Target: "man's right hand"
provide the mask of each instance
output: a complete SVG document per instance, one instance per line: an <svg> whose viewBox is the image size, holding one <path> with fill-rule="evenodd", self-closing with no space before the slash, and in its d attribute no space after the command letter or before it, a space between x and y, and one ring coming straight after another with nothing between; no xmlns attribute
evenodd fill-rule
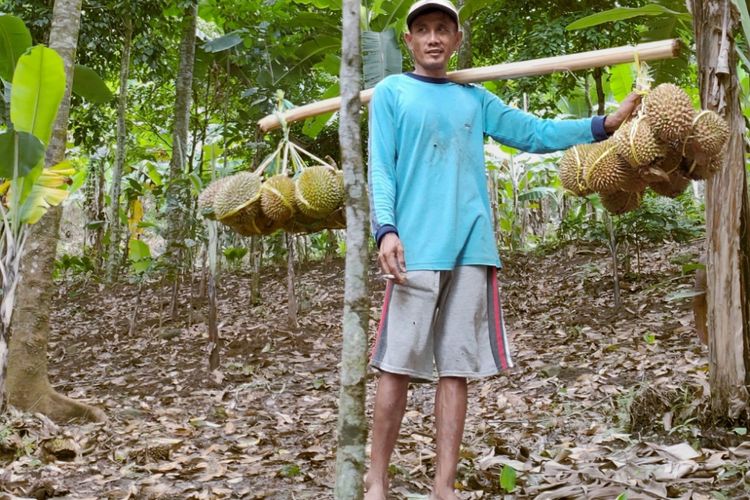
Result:
<svg viewBox="0 0 750 500"><path fill-rule="evenodd" d="M387 233L381 240L379 250L378 259L381 270L388 275L392 275L395 282L401 284L406 283L406 270L404 252L400 239L396 233Z"/></svg>

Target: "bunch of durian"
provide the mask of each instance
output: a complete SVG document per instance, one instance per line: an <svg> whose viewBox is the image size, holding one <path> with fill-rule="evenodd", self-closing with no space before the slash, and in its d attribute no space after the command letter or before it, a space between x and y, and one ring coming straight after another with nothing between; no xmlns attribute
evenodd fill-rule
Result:
<svg viewBox="0 0 750 500"><path fill-rule="evenodd" d="M729 136L729 127L725 120L714 111L706 110L696 112L687 93L676 85L664 83L645 93L639 112L622 125L612 137L602 142L575 146L564 153L559 164L559 173L564 188L577 196L585 196L594 192L600 193L603 206L612 213L619 214L636 209L640 204L645 189L649 188L663 196L676 197L688 187L691 179L699 180L709 178L723 163L722 150Z"/></svg>
<svg viewBox="0 0 750 500"><path fill-rule="evenodd" d="M332 165L311 155L295 144L288 142L263 162L255 172L246 171L215 180L202 191L198 199L199 210L205 218L216 220L243 236L270 234L279 229L294 233L319 231L323 229L340 229L345 227L343 173ZM289 156L289 148L293 148L294 164L298 167L294 175L287 171L287 160ZM272 172L264 179L263 174L275 159L282 167L278 173ZM298 151L302 151L316 160L317 165L309 166L302 161ZM283 148L285 154L279 156Z"/></svg>

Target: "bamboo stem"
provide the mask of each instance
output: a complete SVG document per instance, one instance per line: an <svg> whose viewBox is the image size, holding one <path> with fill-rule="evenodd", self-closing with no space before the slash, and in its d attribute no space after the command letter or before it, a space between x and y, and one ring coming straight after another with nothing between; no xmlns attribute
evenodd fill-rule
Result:
<svg viewBox="0 0 750 500"><path fill-rule="evenodd" d="M624 46L559 56L461 70L448 73L448 78L457 83L470 83L535 76L565 71L574 71L629 62L636 60L645 61L673 58L680 54L681 42L676 38L630 46ZM336 97L293 108L280 115L276 113L267 116L258 121L258 125L262 131L267 132L280 126L279 116L282 116L286 123L297 121L329 112L338 110L341 103L341 97ZM368 103L372 96L373 88L360 91L360 100L362 104Z"/></svg>

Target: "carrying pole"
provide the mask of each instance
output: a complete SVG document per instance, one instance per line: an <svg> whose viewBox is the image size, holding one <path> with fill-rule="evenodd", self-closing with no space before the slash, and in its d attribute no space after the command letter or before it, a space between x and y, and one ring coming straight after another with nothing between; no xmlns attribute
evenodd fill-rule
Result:
<svg viewBox="0 0 750 500"><path fill-rule="evenodd" d="M448 79L457 83L472 83L543 75L558 72L575 71L636 61L648 61L678 57L682 43L676 38L630 46L624 46L559 56L460 70L448 73ZM291 109L280 115L287 123L301 120L329 112L338 110L341 103L340 97L335 97ZM258 125L264 133L280 126L280 118L278 114L270 114L258 121ZM362 104L368 103L372 96L373 88L360 91L360 100Z"/></svg>

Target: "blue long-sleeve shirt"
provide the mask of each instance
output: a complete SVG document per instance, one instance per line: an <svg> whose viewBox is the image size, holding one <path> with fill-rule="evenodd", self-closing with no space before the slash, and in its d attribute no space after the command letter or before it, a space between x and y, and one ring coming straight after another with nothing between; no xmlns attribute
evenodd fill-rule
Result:
<svg viewBox="0 0 750 500"><path fill-rule="evenodd" d="M500 265L494 234L485 172L484 137L489 135L499 142L527 152L544 153L606 138L602 117L572 120L545 120L506 105L496 96L480 86L459 84L412 74L388 76L376 85L370 107L369 144L369 179L372 229L378 241L389 232L397 232L404 247L407 270L450 270L459 265Z"/></svg>

